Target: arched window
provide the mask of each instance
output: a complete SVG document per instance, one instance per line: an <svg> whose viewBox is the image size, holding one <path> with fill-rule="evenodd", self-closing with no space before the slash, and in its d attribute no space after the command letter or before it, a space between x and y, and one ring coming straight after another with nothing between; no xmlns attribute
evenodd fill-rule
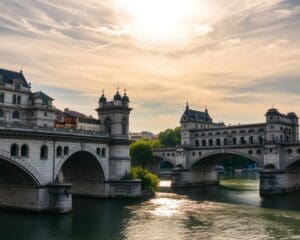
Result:
<svg viewBox="0 0 300 240"><path fill-rule="evenodd" d="M195 142L195 146L198 147L199 147L199 140L196 140Z"/></svg>
<svg viewBox="0 0 300 240"><path fill-rule="evenodd" d="M24 144L21 146L21 156L24 157L28 157L29 155L29 149L28 145Z"/></svg>
<svg viewBox="0 0 300 240"><path fill-rule="evenodd" d="M213 146L213 140L211 139L209 139L209 146Z"/></svg>
<svg viewBox="0 0 300 240"><path fill-rule="evenodd" d="M112 121L109 117L105 119L104 123L105 127L105 131L109 134L111 134L112 130Z"/></svg>
<svg viewBox="0 0 300 240"><path fill-rule="evenodd" d="M246 144L245 137L240 137L240 144Z"/></svg>
<svg viewBox="0 0 300 240"><path fill-rule="evenodd" d="M15 119L19 119L20 117L20 113L18 111L14 111L12 114L12 118Z"/></svg>
<svg viewBox="0 0 300 240"><path fill-rule="evenodd" d="M128 119L124 118L122 120L122 135L127 135L128 134L127 131L127 127L128 123L127 125L127 120Z"/></svg>
<svg viewBox="0 0 300 240"><path fill-rule="evenodd" d="M56 155L57 157L61 157L62 155L62 147L60 146L58 146L56 150Z"/></svg>
<svg viewBox="0 0 300 240"><path fill-rule="evenodd" d="M228 138L224 138L223 141L223 145L227 145L228 144L227 139Z"/></svg>
<svg viewBox="0 0 300 240"><path fill-rule="evenodd" d="M233 136L233 134L237 134L237 133L234 129L231 133Z"/></svg>
<svg viewBox="0 0 300 240"><path fill-rule="evenodd" d="M4 103L5 99L5 95L2 91L0 94L0 103Z"/></svg>
<svg viewBox="0 0 300 240"><path fill-rule="evenodd" d="M283 142L284 141L284 137L281 133L280 137L280 141Z"/></svg>
<svg viewBox="0 0 300 240"><path fill-rule="evenodd" d="M0 108L0 118L3 118L4 117L4 113L3 109Z"/></svg>
<svg viewBox="0 0 300 240"><path fill-rule="evenodd" d="M12 143L10 152L11 156L15 157L19 156L19 146L17 144L13 144Z"/></svg>
<svg viewBox="0 0 300 240"><path fill-rule="evenodd" d="M70 147L66 146L64 148L64 154L65 156L69 155L69 148Z"/></svg>
<svg viewBox="0 0 300 240"><path fill-rule="evenodd" d="M40 151L40 158L45 160L48 159L48 147L46 145L42 145Z"/></svg>
<svg viewBox="0 0 300 240"><path fill-rule="evenodd" d="M101 156L101 150L102 149L98 148L96 150L97 155Z"/></svg>
<svg viewBox="0 0 300 240"><path fill-rule="evenodd" d="M235 145L237 144L237 138L235 136L232 140L232 144Z"/></svg>
<svg viewBox="0 0 300 240"><path fill-rule="evenodd" d="M220 139L216 139L216 145L219 146L221 145L221 140Z"/></svg>
<svg viewBox="0 0 300 240"><path fill-rule="evenodd" d="M251 136L249 138L249 143L252 144L254 143L254 138L255 137Z"/></svg>
<svg viewBox="0 0 300 240"><path fill-rule="evenodd" d="M261 136L258 137L258 141L261 145L263 142L263 137Z"/></svg>
<svg viewBox="0 0 300 240"><path fill-rule="evenodd" d="M104 147L102 150L102 157L106 157L106 149Z"/></svg>
<svg viewBox="0 0 300 240"><path fill-rule="evenodd" d="M202 146L206 146L206 140L202 140Z"/></svg>

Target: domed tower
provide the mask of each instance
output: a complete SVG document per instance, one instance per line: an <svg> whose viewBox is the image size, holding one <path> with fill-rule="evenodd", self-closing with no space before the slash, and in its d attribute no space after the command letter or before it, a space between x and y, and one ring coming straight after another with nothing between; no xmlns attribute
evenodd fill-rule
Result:
<svg viewBox="0 0 300 240"><path fill-rule="evenodd" d="M100 126L101 131L105 132L109 135L114 138L118 138L127 139L129 138L129 119L130 111L132 110L129 106L129 98L125 92L123 98L119 92L118 88L117 91L112 101L107 101L103 93L99 100L99 108L95 110L98 112L98 116L101 123L101 128Z"/></svg>
<svg viewBox="0 0 300 240"><path fill-rule="evenodd" d="M265 116L266 116L266 135L265 137L266 141L271 142L277 142L281 141L282 137L281 136L281 127L280 120L282 115L276 108L272 108L268 110Z"/></svg>
<svg viewBox="0 0 300 240"><path fill-rule="evenodd" d="M291 121L291 127L292 125L291 130L292 128L291 135L291 141L298 141L299 139L299 119L297 115L293 112L291 112L287 114L287 118Z"/></svg>

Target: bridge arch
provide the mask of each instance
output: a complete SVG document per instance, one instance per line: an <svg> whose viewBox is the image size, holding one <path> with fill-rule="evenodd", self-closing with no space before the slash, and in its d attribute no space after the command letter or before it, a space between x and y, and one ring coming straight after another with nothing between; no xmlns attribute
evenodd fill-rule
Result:
<svg viewBox="0 0 300 240"><path fill-rule="evenodd" d="M31 164L20 157L17 157L11 156L10 152L0 149L0 167L1 165L0 170L5 171L5 169L11 170L18 174L19 176L23 177L26 182L31 182L33 186L34 185L38 186L45 185L46 183L44 179L37 169L35 169ZM9 179L10 178L14 176L6 176L5 178Z"/></svg>
<svg viewBox="0 0 300 240"><path fill-rule="evenodd" d="M107 168L103 161L93 152L86 149L82 149L74 152L60 162L56 168L56 182L63 183L68 183L72 184L72 193L77 195L90 196L105 196L105 183L108 179L108 173Z"/></svg>
<svg viewBox="0 0 300 240"><path fill-rule="evenodd" d="M104 177L105 181L108 181L109 179L109 172L107 163L105 163L104 159L99 156L96 151L91 148L86 148L88 147L82 148L81 146L79 147L75 147L71 149L69 149L69 154L60 159L60 161L56 164L55 171L55 176L58 177L59 173L61 170L63 166L70 158L78 153L83 152L84 152L89 156L97 161L103 172Z"/></svg>
<svg viewBox="0 0 300 240"><path fill-rule="evenodd" d="M263 160L260 159L255 157L255 156L241 152L227 149L220 149L222 150L218 150L207 153L202 155L198 158L193 160L190 165L190 168L192 168L196 165L199 164L204 165L208 162L212 164L217 163L221 160L218 160L214 162L209 159L216 156L240 156L248 159L260 165L262 164Z"/></svg>
<svg viewBox="0 0 300 240"><path fill-rule="evenodd" d="M296 156L298 157L293 158L288 161L286 161L284 168L285 171L300 171L300 156Z"/></svg>

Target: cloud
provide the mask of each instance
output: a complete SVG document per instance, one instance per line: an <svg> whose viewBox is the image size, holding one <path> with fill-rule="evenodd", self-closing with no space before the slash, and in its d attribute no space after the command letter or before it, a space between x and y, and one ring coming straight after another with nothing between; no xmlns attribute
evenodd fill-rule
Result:
<svg viewBox="0 0 300 240"><path fill-rule="evenodd" d="M106 94L109 99L113 97L117 86L126 87L133 107L131 126L133 131L145 130L158 131L168 127L179 125L178 120L187 99L193 107L201 109L207 104L214 118L228 122L261 121L267 107L278 103L283 110L297 110L299 100L300 31L299 27L300 18L299 14L300 2L293 0L214 0L186 0L196 6L191 13L175 25L172 34L168 34L168 27L164 27L162 32L166 39L157 38L135 33L131 17L118 6L118 1L92 0L79 1L1 0L0 5L0 66L14 70L22 68L25 75L35 89L44 91L55 98L55 105L62 109L66 107L74 108L87 114L95 114L94 110L102 89L106 89ZM154 27L155 33L162 33ZM249 113L249 105L253 110Z"/></svg>
<svg viewBox="0 0 300 240"><path fill-rule="evenodd" d="M208 25L195 25L193 26L194 28L195 33L199 36L206 36L208 34L213 32L214 30L214 28Z"/></svg>

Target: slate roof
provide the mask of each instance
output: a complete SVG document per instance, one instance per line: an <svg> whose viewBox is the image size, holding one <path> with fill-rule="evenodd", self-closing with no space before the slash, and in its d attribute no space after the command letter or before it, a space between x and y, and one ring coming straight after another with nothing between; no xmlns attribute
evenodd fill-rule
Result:
<svg viewBox="0 0 300 240"><path fill-rule="evenodd" d="M184 115L188 117L189 120L196 120L201 121L208 122L212 121L212 119L208 113L207 111L203 112L202 111L198 111L190 109L186 109L184 113Z"/></svg>
<svg viewBox="0 0 300 240"><path fill-rule="evenodd" d="M54 99L50 97L44 93L40 91L38 92L36 92L32 94L32 98L35 98L33 99L37 98L49 100L53 100Z"/></svg>
<svg viewBox="0 0 300 240"><path fill-rule="evenodd" d="M12 71L5 69L1 69L0 67L0 74L5 82L9 84L12 84L14 79L17 79L21 81L23 85L24 86L29 88L30 87L24 76L22 71L18 72Z"/></svg>

